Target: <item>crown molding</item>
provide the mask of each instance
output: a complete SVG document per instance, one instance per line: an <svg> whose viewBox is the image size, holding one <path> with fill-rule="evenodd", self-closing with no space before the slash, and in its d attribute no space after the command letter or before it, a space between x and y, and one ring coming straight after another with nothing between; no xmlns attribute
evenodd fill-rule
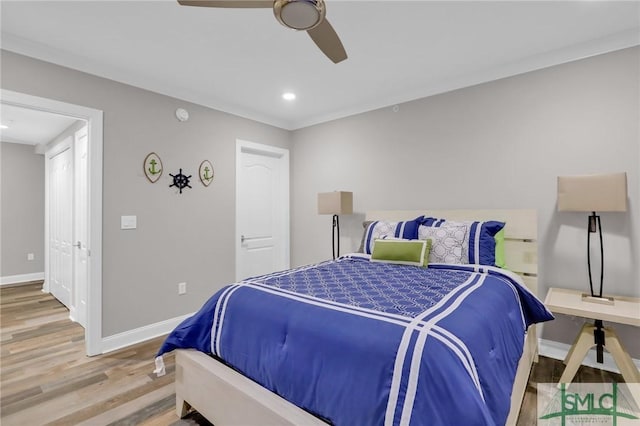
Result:
<svg viewBox="0 0 640 426"><path fill-rule="evenodd" d="M344 109L328 114L301 121L295 123L294 130L303 128L371 111L409 102L428 97L472 86L576 61L640 45L640 30L629 30L606 37L542 53L525 58L519 61L507 63L476 72L452 77L434 82L426 87L418 88L372 102Z"/></svg>
<svg viewBox="0 0 640 426"><path fill-rule="evenodd" d="M36 43L32 41L10 33L3 32L1 39L1 48L5 50L89 74L97 76L181 100L189 102L248 119L287 130L291 130L291 124L287 121L265 115L257 111L244 108L240 106L222 102L205 95L203 93L183 88L174 83L156 79L151 76L138 74L75 54L71 52L40 43Z"/></svg>
<svg viewBox="0 0 640 426"><path fill-rule="evenodd" d="M398 104L404 103L455 90L587 58L626 48L640 45L640 31L632 29L605 37L528 57L518 61L503 64L473 73L449 77L417 88L361 104L339 109L329 114L325 114L301 120L288 120L267 115L241 106L223 102L201 93L144 75L140 75L82 57L73 53L30 41L15 35L7 33L2 33L2 49L38 59L133 86L139 88L218 110L230 114L287 130L295 130Z"/></svg>

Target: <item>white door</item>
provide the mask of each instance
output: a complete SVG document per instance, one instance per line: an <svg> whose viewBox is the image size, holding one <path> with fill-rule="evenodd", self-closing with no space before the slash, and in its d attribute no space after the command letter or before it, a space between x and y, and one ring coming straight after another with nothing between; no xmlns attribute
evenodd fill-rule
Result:
<svg viewBox="0 0 640 426"><path fill-rule="evenodd" d="M289 150L238 140L236 152L237 157L236 162L236 276L237 280L289 268Z"/></svg>
<svg viewBox="0 0 640 426"><path fill-rule="evenodd" d="M48 171L49 175L49 211L49 269L48 273L49 289L54 296L67 307L71 305L73 259L72 253L73 195L73 159L71 145L71 136L59 144L62 148L51 154L48 153L49 163Z"/></svg>
<svg viewBox="0 0 640 426"><path fill-rule="evenodd" d="M87 293L89 264L88 235L89 226L88 207L88 130L86 126L75 133L74 140L74 231L74 243L73 256L74 260L73 301L72 318L86 328L87 306Z"/></svg>

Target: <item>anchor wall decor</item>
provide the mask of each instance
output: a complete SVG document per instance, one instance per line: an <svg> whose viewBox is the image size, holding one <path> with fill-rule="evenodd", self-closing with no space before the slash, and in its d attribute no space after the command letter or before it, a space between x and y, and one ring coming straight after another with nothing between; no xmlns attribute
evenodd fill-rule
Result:
<svg viewBox="0 0 640 426"><path fill-rule="evenodd" d="M199 176L201 181L206 188L209 184L213 181L214 176L214 172L213 168L211 164L208 160L204 160L201 164L199 168Z"/></svg>
<svg viewBox="0 0 640 426"><path fill-rule="evenodd" d="M147 178L151 183L155 183L162 175L163 169L162 163L160 157L156 153L152 152L145 157L143 165L144 173Z"/></svg>

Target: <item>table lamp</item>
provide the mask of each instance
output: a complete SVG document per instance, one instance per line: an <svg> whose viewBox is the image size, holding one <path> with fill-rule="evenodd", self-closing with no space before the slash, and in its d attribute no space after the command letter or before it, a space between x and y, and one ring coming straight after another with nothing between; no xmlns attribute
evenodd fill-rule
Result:
<svg viewBox="0 0 640 426"><path fill-rule="evenodd" d="M353 192L337 191L324 193L318 193L318 214L329 214L333 215L332 232L332 252L334 261L340 254L340 242L339 219L339 215L352 214L353 212ZM337 251L336 248L336 240L337 242Z"/></svg>
<svg viewBox="0 0 640 426"><path fill-rule="evenodd" d="M625 212L627 208L627 182L626 173L616 173L612 174L605 174L578 176L564 176L558 177L558 211L591 212L588 221L587 246L587 262L591 297L605 299L602 294L603 288L604 257L602 229L600 216L595 212ZM599 233L600 251L600 283L598 292L594 292L591 263L591 233Z"/></svg>

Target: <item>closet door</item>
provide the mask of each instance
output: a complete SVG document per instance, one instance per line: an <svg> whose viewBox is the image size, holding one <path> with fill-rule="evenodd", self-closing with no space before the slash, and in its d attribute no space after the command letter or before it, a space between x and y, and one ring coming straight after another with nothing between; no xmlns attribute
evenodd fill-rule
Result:
<svg viewBox="0 0 640 426"><path fill-rule="evenodd" d="M62 143L66 146L49 158L49 270L48 276L50 293L69 308L72 300L73 276L73 228L73 161L70 138Z"/></svg>

